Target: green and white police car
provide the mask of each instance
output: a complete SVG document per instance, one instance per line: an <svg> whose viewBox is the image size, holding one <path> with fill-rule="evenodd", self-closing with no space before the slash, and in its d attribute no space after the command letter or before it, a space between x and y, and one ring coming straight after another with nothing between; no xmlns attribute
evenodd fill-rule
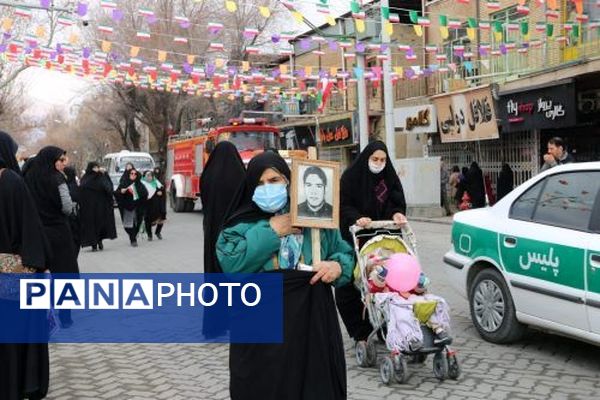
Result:
<svg viewBox="0 0 600 400"><path fill-rule="evenodd" d="M600 161L559 166L539 174L515 189L493 207L460 212L455 215L452 228L452 249L444 255L445 269L455 286L468 298L472 320L478 331L485 340L496 343L508 343L520 339L528 326L576 338L600 345Z"/></svg>

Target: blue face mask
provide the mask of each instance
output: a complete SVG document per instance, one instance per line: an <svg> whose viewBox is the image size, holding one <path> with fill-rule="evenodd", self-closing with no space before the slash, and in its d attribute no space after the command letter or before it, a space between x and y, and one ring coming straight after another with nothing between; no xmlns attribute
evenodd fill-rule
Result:
<svg viewBox="0 0 600 400"><path fill-rule="evenodd" d="M274 213L282 209L286 205L288 200L287 185L285 184L264 184L256 187L252 200L261 210L267 213Z"/></svg>

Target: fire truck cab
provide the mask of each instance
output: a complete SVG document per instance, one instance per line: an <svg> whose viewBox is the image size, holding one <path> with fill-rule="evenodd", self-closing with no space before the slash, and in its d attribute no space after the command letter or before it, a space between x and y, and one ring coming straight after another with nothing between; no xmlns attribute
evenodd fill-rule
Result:
<svg viewBox="0 0 600 400"><path fill-rule="evenodd" d="M168 144L166 178L171 208L176 212L188 212L194 209L195 201L200 197L200 177L210 154L218 142L229 141L237 147L245 166L254 155L262 152L266 149L277 149L284 158L297 157L306 158L306 152L301 150L281 151L280 131L277 127L268 125L266 118L235 118L230 120L228 125L211 129L201 128L190 132L185 135L179 135L171 137ZM205 120L201 120L202 125L206 125Z"/></svg>

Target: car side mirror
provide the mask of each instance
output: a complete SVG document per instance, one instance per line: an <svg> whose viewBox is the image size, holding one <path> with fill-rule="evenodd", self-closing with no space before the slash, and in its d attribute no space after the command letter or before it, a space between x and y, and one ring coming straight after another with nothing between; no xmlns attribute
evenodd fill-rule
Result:
<svg viewBox="0 0 600 400"><path fill-rule="evenodd" d="M215 146L214 143L214 142L209 140L209 141L206 142L206 147L205 145L206 150L209 154L213 151Z"/></svg>

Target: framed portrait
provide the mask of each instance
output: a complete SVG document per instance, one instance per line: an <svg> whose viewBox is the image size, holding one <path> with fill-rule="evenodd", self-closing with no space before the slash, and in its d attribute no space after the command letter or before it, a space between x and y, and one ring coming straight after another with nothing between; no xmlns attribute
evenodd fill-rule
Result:
<svg viewBox="0 0 600 400"><path fill-rule="evenodd" d="M292 163L291 192L291 205L290 209L292 221L292 225L300 227L331 229L337 229L339 225L339 202L340 180L340 168L339 163L330 161L293 159Z"/></svg>

